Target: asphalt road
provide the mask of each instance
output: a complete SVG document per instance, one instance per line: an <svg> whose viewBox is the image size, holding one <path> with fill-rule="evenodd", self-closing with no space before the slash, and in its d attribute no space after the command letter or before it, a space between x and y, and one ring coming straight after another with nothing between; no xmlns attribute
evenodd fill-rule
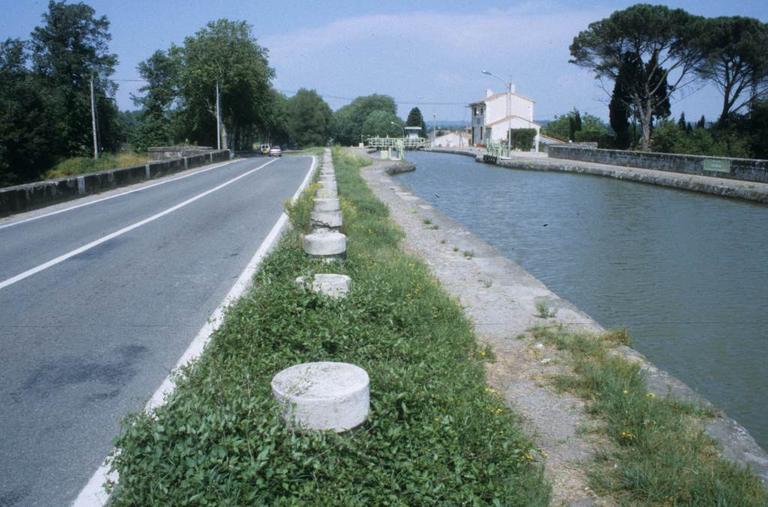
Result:
<svg viewBox="0 0 768 507"><path fill-rule="evenodd" d="M125 414L141 409L221 301L280 216L284 201L293 195L311 167L310 157L288 157L280 159L253 158L237 161L171 182L146 188L60 213L13 225L13 220L0 222L0 507L23 505L61 506L70 504L109 451ZM74 201L54 209L73 207L87 201Z"/></svg>

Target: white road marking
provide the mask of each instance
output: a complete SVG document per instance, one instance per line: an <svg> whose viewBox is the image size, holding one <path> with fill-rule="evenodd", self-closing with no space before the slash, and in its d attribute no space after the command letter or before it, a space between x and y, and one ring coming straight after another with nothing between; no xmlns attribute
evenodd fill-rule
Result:
<svg viewBox="0 0 768 507"><path fill-rule="evenodd" d="M213 188L201 193L174 206L140 221L93 241L10 278L0 282L0 290L14 284L93 248L108 241L163 217L229 185L259 170L278 159L273 159L256 168L252 169Z"/></svg>
<svg viewBox="0 0 768 507"><path fill-rule="evenodd" d="M250 288L253 277L265 257L274 247L284 231L288 223L288 216L283 212L222 302L214 311L210 317L197 334L177 363L174 370L199 358L214 333L222 324L226 309L240 297ZM106 459L96 471L73 503L73 507L104 507L109 501L109 495L105 490L103 486L108 482L116 484L119 478L116 472L110 470L110 466ZM145 411L149 413L164 404L167 396L174 391L175 386L169 374L145 405ZM317 159L313 155L310 169L292 199L293 203L309 183L316 167Z"/></svg>
<svg viewBox="0 0 768 507"><path fill-rule="evenodd" d="M130 190L113 195L79 204L66 208L50 212L18 221L0 225L0 230L33 221L74 210L80 208L127 195L165 184L173 182L210 171L238 161L235 161L228 161L205 167L205 168L178 176L162 180L158 182L138 188Z"/></svg>

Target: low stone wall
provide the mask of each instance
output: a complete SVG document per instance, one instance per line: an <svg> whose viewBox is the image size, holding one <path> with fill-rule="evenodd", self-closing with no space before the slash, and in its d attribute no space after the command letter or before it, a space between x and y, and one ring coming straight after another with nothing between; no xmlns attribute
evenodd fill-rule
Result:
<svg viewBox="0 0 768 507"><path fill-rule="evenodd" d="M587 162L681 173L733 179L745 181L768 183L768 160L728 158L707 157L703 156L641 152L587 148L567 145L553 145L548 147L548 154L550 158L577 160Z"/></svg>
<svg viewBox="0 0 768 507"><path fill-rule="evenodd" d="M476 148L443 148L435 147L424 150L429 152L442 153L454 154L472 157L474 158L486 151L484 149Z"/></svg>
<svg viewBox="0 0 768 507"><path fill-rule="evenodd" d="M190 157L201 154L207 154L208 152L215 151L212 147L189 145L180 145L176 146L152 147L148 149L149 158L152 161L178 159L181 158Z"/></svg>
<svg viewBox="0 0 768 507"><path fill-rule="evenodd" d="M75 176L36 182L4 188L0 188L0 217L30 210L119 187L219 161L229 160L231 153L227 150L220 150L177 159L153 162L143 165Z"/></svg>

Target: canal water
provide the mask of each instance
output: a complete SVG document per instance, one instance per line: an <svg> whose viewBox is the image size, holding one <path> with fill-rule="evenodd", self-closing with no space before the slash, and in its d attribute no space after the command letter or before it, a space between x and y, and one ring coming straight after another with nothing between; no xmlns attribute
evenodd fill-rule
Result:
<svg viewBox="0 0 768 507"><path fill-rule="evenodd" d="M647 356L653 363L675 375L744 425L764 449L768 449L768 207L739 201L599 177L562 173L513 170L477 163L471 157L410 151L407 157L418 169L398 177L414 192L514 260L556 292L582 309L605 327L627 327L633 339L633 347Z"/></svg>

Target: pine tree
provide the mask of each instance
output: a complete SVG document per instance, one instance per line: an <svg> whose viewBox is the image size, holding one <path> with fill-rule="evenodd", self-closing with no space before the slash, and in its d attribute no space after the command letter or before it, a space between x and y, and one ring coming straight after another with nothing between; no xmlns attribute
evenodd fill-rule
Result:
<svg viewBox="0 0 768 507"><path fill-rule="evenodd" d="M406 122L406 126L416 126L421 127L420 137L425 137L427 129L423 117L422 113L418 107L413 107L409 113Z"/></svg>

